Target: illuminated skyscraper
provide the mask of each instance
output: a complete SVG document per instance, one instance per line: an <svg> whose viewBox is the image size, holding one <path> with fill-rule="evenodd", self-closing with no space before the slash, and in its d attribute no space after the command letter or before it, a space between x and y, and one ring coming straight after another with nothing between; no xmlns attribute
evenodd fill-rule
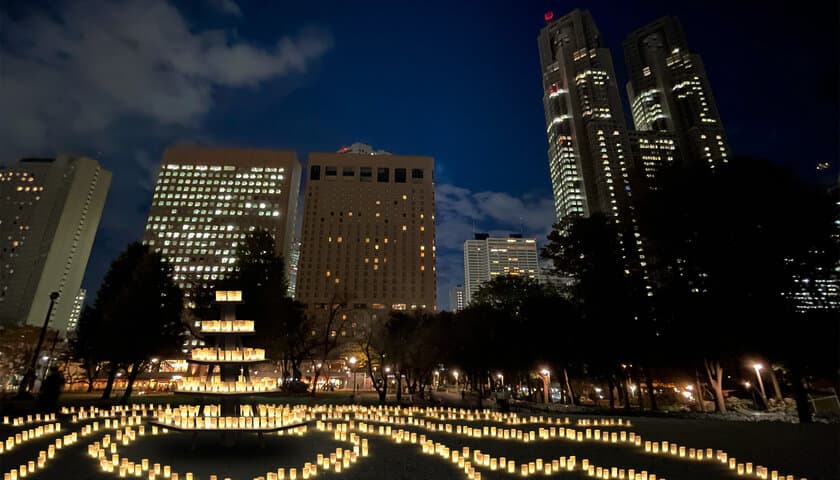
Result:
<svg viewBox="0 0 840 480"><path fill-rule="evenodd" d="M300 254L300 249L301 245L299 240L294 239L291 245L291 250L289 255L288 272L288 291L287 293L290 298L295 298L296 293L296 288Z"/></svg>
<svg viewBox="0 0 840 480"><path fill-rule="evenodd" d="M90 158L61 155L55 158L36 158L22 159L16 164L0 168L0 270L0 323L42 325L49 307L51 291L60 294L53 310L51 327L63 332L67 328L76 295L79 291L111 181L111 174Z"/></svg>
<svg viewBox="0 0 840 480"><path fill-rule="evenodd" d="M665 16L631 33L624 42L624 53L629 75L627 88L636 130L647 131L670 132L676 134L685 160L714 168L728 162L729 149L722 123L703 63L699 55L690 52L682 27L676 17Z"/></svg>
<svg viewBox="0 0 840 480"><path fill-rule="evenodd" d="M464 285L458 285L449 289L449 307L450 311L456 312L464 309L466 305L465 290Z"/></svg>
<svg viewBox="0 0 840 480"><path fill-rule="evenodd" d="M628 223L629 214L630 172L632 164L621 102L611 55L608 49L603 47L598 29L588 11L575 10L557 19L550 11L545 17L547 23L540 33L538 41L542 72L543 98L549 147L548 151L550 172L555 204L555 217L559 221L575 215L587 216L598 211L613 216L620 223Z"/></svg>
<svg viewBox="0 0 840 480"><path fill-rule="evenodd" d="M515 234L508 237L491 237L487 234L475 234L475 239L464 241L464 268L465 272L464 297L464 303L469 304L474 298L483 283L501 275L519 276L539 281L540 277L539 255L535 238L524 238L520 235Z"/></svg>
<svg viewBox="0 0 840 480"><path fill-rule="evenodd" d="M305 200L296 299L312 309L322 308L336 301L346 302L349 308L370 311L382 310L383 316L389 310L436 309L435 243L433 159L429 157L394 155L372 149L366 145L355 144L336 153L310 153L308 160L309 175L305 190Z"/></svg>
<svg viewBox="0 0 840 480"><path fill-rule="evenodd" d="M165 150L158 176L143 241L173 265L175 279L189 298L198 286L223 278L233 270L237 246L253 229L265 229L273 234L278 255L283 256L289 266L290 243L293 239L301 168L295 152L285 151L219 147L177 146Z"/></svg>

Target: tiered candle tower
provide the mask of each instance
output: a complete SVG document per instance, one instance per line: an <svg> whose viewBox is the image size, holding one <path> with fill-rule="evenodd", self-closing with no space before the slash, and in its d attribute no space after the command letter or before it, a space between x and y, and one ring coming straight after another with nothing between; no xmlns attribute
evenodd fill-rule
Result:
<svg viewBox="0 0 840 480"><path fill-rule="evenodd" d="M188 362L207 366L206 377L189 377L178 382L175 392L184 395L212 399L211 403L202 402L198 405L181 406L174 411L168 409L159 413L152 424L179 431L216 431L221 433L223 444L228 445L235 443L238 433L245 431L259 433L261 440L264 433L303 425L298 417L287 412L256 405L247 398L256 395L267 395L279 393L275 380L270 378L252 380L250 376L251 365L266 361L264 349L243 347L242 336L255 334L254 321L235 319L235 306L243 300L240 291L216 291L216 302L221 307L222 319L200 322L200 331L207 341L208 347L193 348Z"/></svg>

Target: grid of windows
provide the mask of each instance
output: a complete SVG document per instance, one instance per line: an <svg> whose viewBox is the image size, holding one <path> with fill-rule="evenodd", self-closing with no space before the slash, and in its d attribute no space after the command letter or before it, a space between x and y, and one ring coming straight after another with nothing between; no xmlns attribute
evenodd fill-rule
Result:
<svg viewBox="0 0 840 480"><path fill-rule="evenodd" d="M297 279L297 299L311 306L321 305L339 297L360 308L405 309L434 309L436 305L434 222L434 194L431 172L434 164L428 157L408 157L385 154L373 155L348 153L312 154L308 163L325 171L331 168L353 173L346 176L347 181L310 180L306 188L300 261Z"/></svg>
<svg viewBox="0 0 840 480"><path fill-rule="evenodd" d="M287 212L296 159L284 161L237 161L235 157L223 162L201 161L201 150L188 155L189 161L164 160L159 172L143 242L159 252L173 267L173 276L189 299L197 287L223 278L235 269L237 245L254 229L265 229L274 234L279 254L287 251L286 239L287 223L294 220L294 212ZM310 168L310 178L320 177L321 168ZM325 175L336 174L325 169Z"/></svg>

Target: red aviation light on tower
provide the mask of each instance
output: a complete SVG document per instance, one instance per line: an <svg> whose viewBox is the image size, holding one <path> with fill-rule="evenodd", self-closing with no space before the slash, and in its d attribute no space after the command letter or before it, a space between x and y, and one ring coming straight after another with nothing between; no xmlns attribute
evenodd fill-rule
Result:
<svg viewBox="0 0 840 480"><path fill-rule="evenodd" d="M548 11L544 13L544 19L546 22L550 22L554 17L554 15L553 11Z"/></svg>

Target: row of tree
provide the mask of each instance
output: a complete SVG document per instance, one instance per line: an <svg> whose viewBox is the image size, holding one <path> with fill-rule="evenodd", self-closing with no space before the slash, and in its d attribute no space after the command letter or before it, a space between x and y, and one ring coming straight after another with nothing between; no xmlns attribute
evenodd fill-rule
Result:
<svg viewBox="0 0 840 480"><path fill-rule="evenodd" d="M655 373L674 369L696 382L698 396L708 387L718 411L725 411L726 374L740 367L746 358L786 365L803 420L810 418L805 393L809 376L837 380L837 312L827 308L798 311L793 292L821 295L814 277L831 275L837 264L836 200L802 182L783 169L743 157L718 172L677 166L661 173L655 188L634 197L634 219L622 224L598 214L556 225L542 254L553 263L556 287L542 285L517 277L501 277L484 285L471 305L460 313L396 312L385 314L351 307L353 299L336 297L329 304L307 310L287 296L286 270L269 233L257 230L238 246L235 273L198 293L193 311L182 311L183 296L171 278L171 267L141 244L132 244L112 265L92 307L84 310L72 348L87 370L90 384L101 371L107 373L106 398L118 370L125 371L130 384L153 357L171 354L182 348L185 332L195 318L217 318L211 292L214 288L242 289L245 300L237 317L255 319L260 343L278 363L288 389L303 389L303 364L315 366L309 384L313 392L329 360L354 355L384 402L392 377L397 397L405 390L423 395L442 364L459 368L463 380L482 396L494 385L494 374L502 371L510 383L529 384L538 365L551 365L570 400L578 401L570 377L608 385L609 402L631 403L629 384L653 386ZM657 408L654 388L647 388L647 406Z"/></svg>

